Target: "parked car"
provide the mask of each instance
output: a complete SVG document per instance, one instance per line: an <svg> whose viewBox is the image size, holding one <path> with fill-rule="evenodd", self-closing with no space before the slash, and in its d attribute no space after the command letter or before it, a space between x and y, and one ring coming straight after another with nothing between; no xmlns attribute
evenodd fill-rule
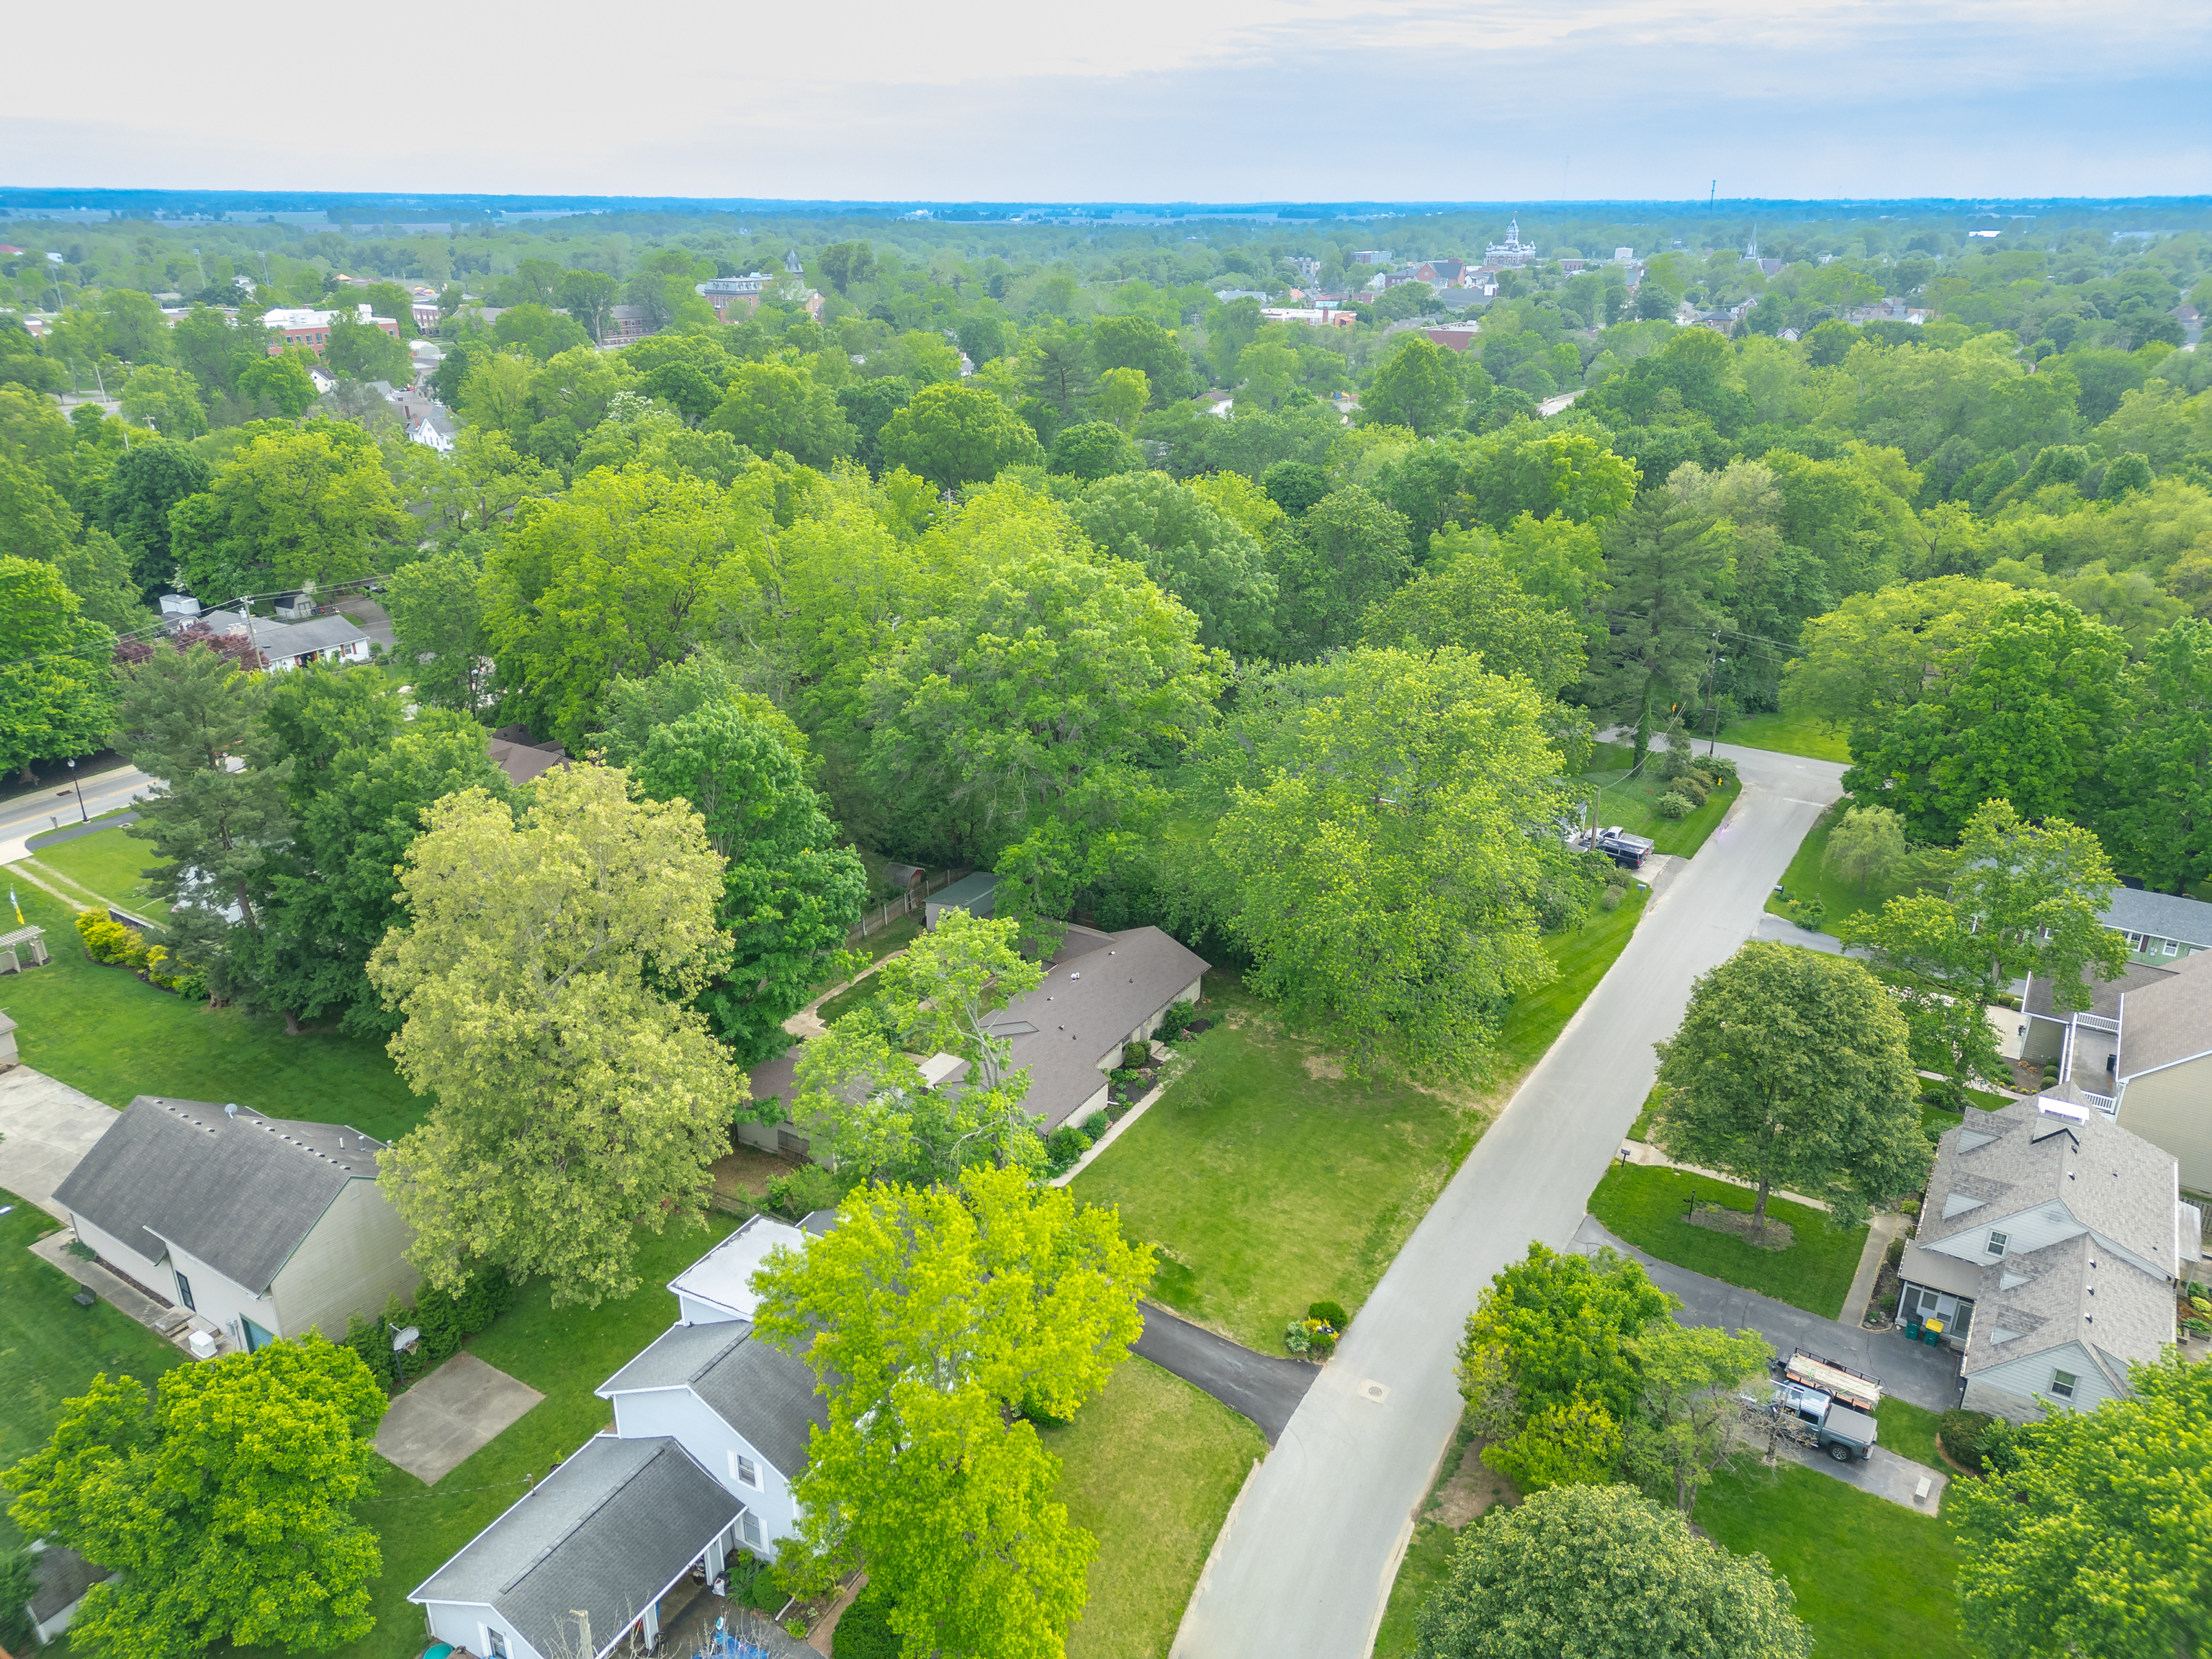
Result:
<svg viewBox="0 0 2212 1659"><path fill-rule="evenodd" d="M1570 837L1570 845L1578 850L1595 850L1607 855L1618 867L1632 871L1639 869L1656 847L1651 839L1628 834L1621 825L1580 832Z"/></svg>

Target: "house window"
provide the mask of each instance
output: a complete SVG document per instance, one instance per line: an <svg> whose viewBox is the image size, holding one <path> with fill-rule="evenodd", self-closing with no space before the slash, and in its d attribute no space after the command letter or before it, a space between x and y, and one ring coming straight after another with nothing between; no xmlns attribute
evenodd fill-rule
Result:
<svg viewBox="0 0 2212 1659"><path fill-rule="evenodd" d="M485 1630L489 1659L509 1659L508 1645L502 1631L486 1626Z"/></svg>
<svg viewBox="0 0 2212 1659"><path fill-rule="evenodd" d="M197 1312L197 1308L188 1279L184 1273L173 1268L173 1274L180 1300L186 1309Z"/></svg>
<svg viewBox="0 0 2212 1659"><path fill-rule="evenodd" d="M1988 1236L1987 1254L1993 1258L2001 1258L2005 1255L2008 1245L2008 1235L2002 1231L1993 1231Z"/></svg>
<svg viewBox="0 0 2212 1659"><path fill-rule="evenodd" d="M2160 942L2162 946L2161 955L2170 957L2176 956L2179 951L2179 942L2172 939L2166 939Z"/></svg>
<svg viewBox="0 0 2212 1659"><path fill-rule="evenodd" d="M735 1459L737 1477L741 1484L757 1489L762 1485L757 1465L750 1459L738 1455Z"/></svg>
<svg viewBox="0 0 2212 1659"><path fill-rule="evenodd" d="M241 1323L247 1352L256 1352L277 1340L272 1334L259 1326L250 1319L241 1317Z"/></svg>
<svg viewBox="0 0 2212 1659"><path fill-rule="evenodd" d="M2075 1395L2077 1381L2076 1375L2059 1370L2054 1370L2050 1392L2056 1398L2062 1400L2071 1400Z"/></svg>
<svg viewBox="0 0 2212 1659"><path fill-rule="evenodd" d="M764 1538L759 1519L750 1511L740 1516L739 1526L740 1534L745 1544L754 1549L758 1550L764 1547Z"/></svg>

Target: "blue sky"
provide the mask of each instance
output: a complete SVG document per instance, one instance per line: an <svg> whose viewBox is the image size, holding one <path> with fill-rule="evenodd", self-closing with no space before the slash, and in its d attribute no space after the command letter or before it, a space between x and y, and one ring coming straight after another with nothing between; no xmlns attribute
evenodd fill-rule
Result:
<svg viewBox="0 0 2212 1659"><path fill-rule="evenodd" d="M1722 197L2147 195L2212 190L2212 6L2171 3L1885 0L1848 5L1701 0L1281 3L1147 0L1079 9L861 2L838 7L563 4L297 10L205 21L148 0L113 0L99 13L97 46L59 19L36 72L14 76L0 127L0 182L21 185L577 192L942 199L1565 199Z"/></svg>

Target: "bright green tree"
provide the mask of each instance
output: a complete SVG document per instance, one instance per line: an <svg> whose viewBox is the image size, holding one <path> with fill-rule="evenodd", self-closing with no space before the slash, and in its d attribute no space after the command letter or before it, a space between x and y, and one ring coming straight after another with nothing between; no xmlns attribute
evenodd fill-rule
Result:
<svg viewBox="0 0 2212 1659"><path fill-rule="evenodd" d="M50 1538L118 1575L89 1589L71 1626L71 1644L95 1654L186 1659L219 1644L324 1653L363 1639L374 1626L371 1586L383 1568L376 1534L353 1510L379 1483L371 1437L387 1401L358 1355L313 1333L164 1373L156 1391L127 1376L97 1376L87 1395L65 1401L51 1441L4 1473L15 1521L29 1536Z"/></svg>
<svg viewBox="0 0 2212 1659"><path fill-rule="evenodd" d="M1070 508L1086 535L1108 551L1141 564L1158 583L1198 617L1200 643L1243 656L1266 653L1273 641L1277 587L1260 540L1210 504L1199 490L1153 471L1138 471L1102 479Z"/></svg>
<svg viewBox="0 0 2212 1659"><path fill-rule="evenodd" d="M410 925L392 931L370 959L369 978L405 1022L390 1048L410 1087L435 1098L427 1120L380 1157L380 1182L415 1233L409 1255L433 1285L456 1290L483 1264L550 1279L556 1305L625 1296L636 1287L636 1232L701 1220L713 1161L727 1151L732 1116L746 1098L744 1079L690 1004L729 950L715 922L722 873L698 816L684 805L634 800L622 770L580 764L545 773L519 812L480 789L450 796L431 807L399 878Z"/></svg>
<svg viewBox="0 0 2212 1659"><path fill-rule="evenodd" d="M732 942L731 952L702 995L700 1006L740 1066L754 1065L788 1046L781 1022L802 1006L834 963L866 901L868 878L858 854L846 845L779 728L788 721L762 719L742 703L721 702L696 708L651 732L632 769L641 791L655 799L687 802L703 818L708 846L726 861L718 921Z"/></svg>
<svg viewBox="0 0 2212 1659"><path fill-rule="evenodd" d="M2130 1395L2102 1401L2093 1413L2057 1409L2024 1434L2013 1467L1960 1486L1955 1518L1964 1543L1958 1587L1965 1620L1996 1659L2065 1659L2092 1653L2102 1659L2167 1659L2212 1647L2212 1555L2204 1547L2200 1519L2212 1504L2212 1366L2185 1363L2168 1347L2160 1361L2130 1366Z"/></svg>
<svg viewBox="0 0 2212 1659"><path fill-rule="evenodd" d="M2151 641L2144 662L2130 678L2120 734L2105 769L2106 803L2094 818L2117 867L2160 890L2179 890L2212 873L2212 623L2192 617L2178 622Z"/></svg>
<svg viewBox="0 0 2212 1659"><path fill-rule="evenodd" d="M1812 1637L1795 1614L1791 1586L1759 1556L1738 1557L1692 1532L1687 1522L1626 1486L1574 1485L1538 1493L1516 1509L1494 1509L1461 1537L1449 1580L1423 1607L1415 1651L1419 1659L1556 1659L1568 1654L1604 1659L1808 1659Z"/></svg>
<svg viewBox="0 0 2212 1659"><path fill-rule="evenodd" d="M411 358L405 344L371 322L341 313L331 319L324 349L325 360L332 374L342 379L363 383L382 381L398 387L408 384L412 377Z"/></svg>
<svg viewBox="0 0 2212 1659"><path fill-rule="evenodd" d="M248 359L238 370L234 385L240 398L253 399L265 415L272 407L276 413L292 418L300 417L316 400L318 394L307 368L305 352L295 349L277 356L262 356Z"/></svg>
<svg viewBox="0 0 2212 1659"><path fill-rule="evenodd" d="M1404 336L1404 343L1382 365L1361 401L1360 417L1364 422L1404 427L1426 436L1459 423L1466 397L1455 355L1419 333Z"/></svg>
<svg viewBox="0 0 2212 1659"><path fill-rule="evenodd" d="M1151 388L1141 369L1124 367L1108 369L1100 375L1098 387L1092 399L1092 409L1097 416L1125 432L1133 431L1138 416L1146 408L1151 399Z"/></svg>
<svg viewBox="0 0 2212 1659"><path fill-rule="evenodd" d="M1774 941L1753 941L1695 982L1678 1033L1660 1048L1659 1098L1650 1127L1650 1141L1680 1162L1722 1171L1755 1184L1754 1224L1764 1222L1770 1192L1777 1184L1827 1203L1831 1225L1856 1225L1875 1207L1911 1191L1926 1170L1930 1152L1919 1125L1918 1079L1909 1055L1905 1023L1884 987L1860 963Z"/></svg>
<svg viewBox="0 0 2212 1659"><path fill-rule="evenodd" d="M1578 618L1527 592L1504 557L1496 538L1455 538L1433 544L1430 562L1415 578L1368 610L1360 626L1364 644L1413 650L1453 647L1478 655L1488 673L1525 678L1550 696L1582 677L1587 659L1583 625Z"/></svg>
<svg viewBox="0 0 2212 1659"><path fill-rule="evenodd" d="M1630 1421L1627 1465L1650 1484L1672 1488L1677 1508L1686 1519L1692 1512L1700 1491L1739 1454L1741 1413L1736 1393L1749 1381L1764 1376L1775 1351L1756 1331L1680 1326L1670 1322L1655 1325L1627 1345L1641 1378L1640 1410Z"/></svg>
<svg viewBox="0 0 2212 1659"><path fill-rule="evenodd" d="M763 459L781 451L809 467L825 468L855 448L858 436L840 408L833 389L816 380L807 370L779 362L746 362L733 368L723 400L706 422L707 429L726 433Z"/></svg>
<svg viewBox="0 0 2212 1659"><path fill-rule="evenodd" d="M190 590L214 601L241 593L346 581L378 570L386 545L412 529L374 442L360 428L347 422L316 421L299 429L261 435L237 453L205 493L180 501L171 512L172 551Z"/></svg>
<svg viewBox="0 0 2212 1659"><path fill-rule="evenodd" d="M421 702L475 716L483 707L490 671L484 623L482 570L478 560L465 549L453 547L398 568L386 586L382 600L392 622L397 651Z"/></svg>
<svg viewBox="0 0 2212 1659"><path fill-rule="evenodd" d="M1863 951L1888 987L1906 1024L1909 1054L1917 1066L1942 1074L1958 1090L1981 1080L2009 1086L2010 1067L1998 1050L1996 1033L1986 1016L1996 988L1990 979L1990 950L1948 898L1938 893L1921 892L1893 896L1877 914L1857 913L1832 924L1844 944Z"/></svg>
<svg viewBox="0 0 2212 1659"><path fill-rule="evenodd" d="M1138 1304L1153 1272L1150 1248L1125 1242L1113 1212L1077 1204L1064 1189L1035 1187L1020 1170L969 1170L955 1188L866 1188L845 1200L838 1228L798 1251L776 1251L757 1276L758 1332L803 1356L829 1401L829 1425L813 1431L807 1468L794 1484L802 1518L784 1549L785 1572L801 1588L827 1588L861 1564L887 1590L906 1656L1054 1654L1086 1601L1085 1571L1097 1545L1051 1496L1060 1462L1042 1447L1029 1414L1067 1419L1101 1390L1142 1327Z"/></svg>
<svg viewBox="0 0 2212 1659"><path fill-rule="evenodd" d="M1407 519L1363 488L1348 484L1321 498L1300 515L1292 531L1270 539L1281 596L1280 633L1297 656L1310 656L1352 643L1369 606L1386 599L1412 572L1412 549Z"/></svg>
<svg viewBox="0 0 2212 1659"><path fill-rule="evenodd" d="M532 301L505 309L494 325L493 336L501 345L520 350L540 361L547 360L562 351L589 343L590 337L581 324L540 303Z"/></svg>
<svg viewBox="0 0 2212 1659"><path fill-rule="evenodd" d="M884 467L903 467L941 489L958 489L991 479L1009 465L1039 464L1044 458L1034 430L989 392L955 383L923 387L908 404L891 413L879 431L877 447Z"/></svg>
<svg viewBox="0 0 2212 1659"><path fill-rule="evenodd" d="M1255 983L1347 1050L1356 1075L1398 1066L1460 1078L1480 1074L1502 1002L1549 979L1553 970L1540 947L1534 902L1555 862L1542 830L1565 811L1545 702L1529 685L1491 676L1467 652L1448 647L1430 653L1359 648L1343 659L1331 694L1286 719L1231 793L1211 842L1225 926L1255 957Z"/></svg>
<svg viewBox="0 0 2212 1659"><path fill-rule="evenodd" d="M2037 823L2025 822L2008 801L1991 799L1972 813L1963 830L1948 898L1962 925L1982 945L1990 999L2008 981L2030 974L2051 984L2054 1007L2062 1012L2082 1012L2090 1006L2089 974L2108 980L2125 970L2125 939L2102 921L2117 883L2095 835L2057 817Z"/></svg>
<svg viewBox="0 0 2212 1659"><path fill-rule="evenodd" d="M1065 425L1054 435L1047 462L1051 473L1095 482L1113 475L1143 471L1145 460L1135 445L1119 427L1103 419Z"/></svg>
<svg viewBox="0 0 2212 1659"><path fill-rule="evenodd" d="M1885 884L1904 863L1908 852L1902 818L1882 806L1848 807L1832 827L1822 858L1823 872L1852 883L1863 896L1869 884Z"/></svg>
<svg viewBox="0 0 2212 1659"><path fill-rule="evenodd" d="M1524 1495L1564 1485L1604 1485L1618 1477L1625 1443L1623 1427L1601 1406L1578 1395L1562 1401L1552 1401L1536 1407L1512 1438L1484 1449L1484 1462L1513 1481Z"/></svg>
<svg viewBox="0 0 2212 1659"><path fill-rule="evenodd" d="M205 413L191 380L180 371L155 362L135 369L120 390L119 398L125 414L138 424L154 427L167 437L181 441L199 436L208 430Z"/></svg>
<svg viewBox="0 0 2212 1659"><path fill-rule="evenodd" d="M1641 1380L1629 1342L1668 1317L1676 1300L1651 1283L1640 1265L1606 1249L1591 1256L1558 1254L1533 1242L1525 1257L1496 1273L1468 1319L1458 1355L1458 1377L1473 1419L1483 1433L1502 1442L1514 1436L1539 1412L1583 1400L1601 1409L1615 1424L1627 1419L1640 1396Z"/></svg>
<svg viewBox="0 0 2212 1659"><path fill-rule="evenodd" d="M107 666L114 637L107 629L82 617L79 602L52 566L41 561L0 556L0 774L18 770L25 783L36 781L30 766L36 761L92 753L105 743L117 704L117 688Z"/></svg>

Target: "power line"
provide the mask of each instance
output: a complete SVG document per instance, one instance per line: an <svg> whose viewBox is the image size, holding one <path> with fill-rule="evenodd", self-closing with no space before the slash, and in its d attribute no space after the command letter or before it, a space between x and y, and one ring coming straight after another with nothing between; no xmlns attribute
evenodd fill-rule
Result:
<svg viewBox="0 0 2212 1659"><path fill-rule="evenodd" d="M114 635L111 644L88 645L71 650L38 654L0 663L0 669L30 665L40 662L69 660L99 654L112 655L114 647L122 644L155 641L169 636L166 625L157 623L145 628ZM317 592L335 592L392 580L388 574L379 574L318 586ZM295 587L236 596L226 604L243 608L258 600L278 598L301 590Z"/></svg>

